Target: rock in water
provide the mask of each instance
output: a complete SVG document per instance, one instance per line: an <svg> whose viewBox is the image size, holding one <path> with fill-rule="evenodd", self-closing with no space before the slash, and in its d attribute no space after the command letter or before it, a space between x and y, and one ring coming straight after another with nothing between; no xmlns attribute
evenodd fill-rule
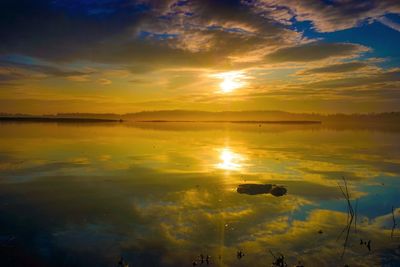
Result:
<svg viewBox="0 0 400 267"><path fill-rule="evenodd" d="M253 195L262 194L267 194L271 192L272 186L271 184L242 184L238 186L237 191L238 193L243 194Z"/></svg>
<svg viewBox="0 0 400 267"><path fill-rule="evenodd" d="M284 186L280 186L271 184L240 184L237 189L237 192L241 194L255 195L262 194L271 194L278 197L278 196L282 196L286 194L287 190Z"/></svg>
<svg viewBox="0 0 400 267"><path fill-rule="evenodd" d="M272 195L277 197L285 195L287 193L287 189L285 187L281 186L276 186L272 188L270 192Z"/></svg>

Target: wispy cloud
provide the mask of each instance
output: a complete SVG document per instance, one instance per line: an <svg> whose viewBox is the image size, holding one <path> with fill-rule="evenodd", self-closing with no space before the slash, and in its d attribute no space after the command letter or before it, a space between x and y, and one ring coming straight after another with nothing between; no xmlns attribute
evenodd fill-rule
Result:
<svg viewBox="0 0 400 267"><path fill-rule="evenodd" d="M383 17L378 18L377 20L383 24L393 29L394 30L399 31L400 33L400 24L395 22L391 20L386 17L383 16Z"/></svg>

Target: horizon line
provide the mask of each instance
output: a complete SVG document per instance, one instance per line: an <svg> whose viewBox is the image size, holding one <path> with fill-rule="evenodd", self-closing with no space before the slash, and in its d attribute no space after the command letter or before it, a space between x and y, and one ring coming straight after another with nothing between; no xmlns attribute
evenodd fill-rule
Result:
<svg viewBox="0 0 400 267"><path fill-rule="evenodd" d="M318 115L322 116L341 115L372 115L389 114L393 114L400 113L400 111L386 111L378 112L374 111L368 112L309 112L296 112L280 110L231 110L213 111L201 110L179 109L162 109L160 110L145 110L133 112L118 113L108 112L98 113L100 112L65 112L47 113L38 114L34 113L4 112L0 112L0 116L51 116L74 115L118 115L116 116L132 115L144 113L169 112L188 112L209 113L213 114L230 113L240 113L263 112L271 112L292 114L303 115Z"/></svg>

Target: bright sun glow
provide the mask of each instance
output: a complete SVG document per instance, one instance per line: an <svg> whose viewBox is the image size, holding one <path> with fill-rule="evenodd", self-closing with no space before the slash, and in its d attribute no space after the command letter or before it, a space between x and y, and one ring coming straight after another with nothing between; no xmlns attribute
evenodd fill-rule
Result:
<svg viewBox="0 0 400 267"><path fill-rule="evenodd" d="M221 162L217 164L217 168L225 170L239 170L242 166L241 162L243 161L243 157L239 154L232 152L231 149L227 148L223 148L220 152L220 158Z"/></svg>
<svg viewBox="0 0 400 267"><path fill-rule="evenodd" d="M245 83L244 79L247 79L242 71L232 71L230 72L220 73L213 76L220 79L222 79L222 81L219 85L222 92L227 93L234 91L234 90L242 87L246 84Z"/></svg>

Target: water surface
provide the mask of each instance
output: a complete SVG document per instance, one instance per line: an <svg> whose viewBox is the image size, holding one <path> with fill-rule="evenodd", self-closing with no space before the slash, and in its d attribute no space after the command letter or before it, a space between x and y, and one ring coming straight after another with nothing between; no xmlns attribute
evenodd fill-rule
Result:
<svg viewBox="0 0 400 267"><path fill-rule="evenodd" d="M209 255L212 266L270 266L281 253L290 267L300 262L305 266L400 266L400 229L393 229L393 217L399 223L400 199L398 195L400 184L400 132L395 130L326 128L322 125L281 125L190 123L106 123L102 124L22 123L1 123L0 128L0 253L4 266L117 266L121 256L132 266L192 266L193 260L200 264L199 254ZM240 184L264 184L284 187L287 191L282 197L271 194L238 194L237 189ZM352 206L357 215L347 235L348 205L338 186L344 187L343 176L347 182ZM371 240L371 250L363 243ZM237 251L243 252L243 257L237 258Z"/></svg>

